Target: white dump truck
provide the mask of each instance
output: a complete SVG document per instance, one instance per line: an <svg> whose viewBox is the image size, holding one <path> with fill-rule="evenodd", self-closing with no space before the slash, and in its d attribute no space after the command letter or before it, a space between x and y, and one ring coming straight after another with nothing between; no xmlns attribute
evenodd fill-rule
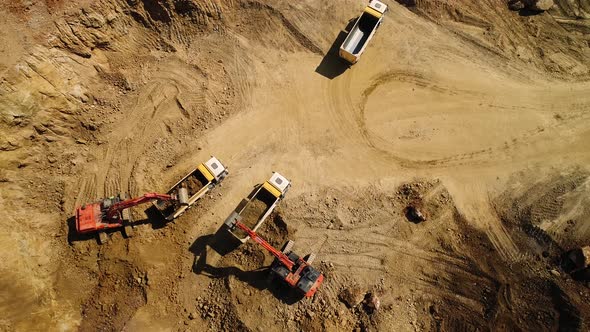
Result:
<svg viewBox="0 0 590 332"><path fill-rule="evenodd" d="M273 172L269 180L257 186L248 198L244 199L225 221L228 230L232 235L244 244L249 238L248 234L239 228L234 227L237 221L245 225L255 233L284 197L291 186L291 182L286 178L277 172Z"/></svg>
<svg viewBox="0 0 590 332"><path fill-rule="evenodd" d="M356 63L365 49L368 43L373 37L375 32L382 22L384 15L388 8L384 3L376 0L372 0L358 19L341 46L339 52L339 56L352 64Z"/></svg>
<svg viewBox="0 0 590 332"><path fill-rule="evenodd" d="M209 160L201 164L175 184L168 190L167 194L176 193L181 188L185 188L188 190L184 191L188 193L187 197L183 205L178 204L174 201L164 201L158 200L153 203L156 208L166 220L172 220L179 217L202 197L211 190L218 184L228 175L228 171L224 165L215 157L211 157Z"/></svg>

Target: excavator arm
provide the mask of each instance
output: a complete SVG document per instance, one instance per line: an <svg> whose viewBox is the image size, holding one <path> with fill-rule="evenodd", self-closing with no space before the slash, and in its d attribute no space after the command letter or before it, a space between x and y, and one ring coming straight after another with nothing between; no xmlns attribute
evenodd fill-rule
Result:
<svg viewBox="0 0 590 332"><path fill-rule="evenodd" d="M177 200L176 196L156 193L147 193L142 196L118 202L109 207L106 214L108 219L112 219L116 217L120 212L126 209L154 200L164 200L162 201Z"/></svg>
<svg viewBox="0 0 590 332"><path fill-rule="evenodd" d="M284 253L276 249L253 231L249 228L240 222L236 220L235 223L236 226L244 231L249 235L251 239L258 243L278 259L279 259L284 266L291 272L295 263L288 258Z"/></svg>

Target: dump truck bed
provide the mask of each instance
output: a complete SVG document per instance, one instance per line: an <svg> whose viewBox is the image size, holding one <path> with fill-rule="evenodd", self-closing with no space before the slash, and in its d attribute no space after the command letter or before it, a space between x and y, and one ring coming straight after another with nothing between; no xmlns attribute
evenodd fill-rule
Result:
<svg viewBox="0 0 590 332"><path fill-rule="evenodd" d="M153 204L167 220L171 220L180 216L186 209L192 205L209 190L210 181L206 179L199 169L196 169L190 173L173 186L167 191L167 194L171 194L176 192L178 188L185 187L187 188L189 196L189 202L188 206L181 206L173 201L158 201Z"/></svg>
<svg viewBox="0 0 590 332"><path fill-rule="evenodd" d="M249 200L239 213L241 219L240 221L249 228L254 230L258 226L258 222L264 217L271 207L274 208L275 204L280 199L272 194L262 186L261 186L253 198ZM232 232L237 238L242 239L249 237L242 229L236 229Z"/></svg>
<svg viewBox="0 0 590 332"><path fill-rule="evenodd" d="M170 188L166 194L176 193L179 188L187 188L189 197L187 205L180 205L174 201L165 202L161 201L154 202L154 206L159 210L166 220L171 220L177 218L195 203L227 175L227 170L216 158L212 157L209 161L200 165ZM211 172L213 168L215 172Z"/></svg>
<svg viewBox="0 0 590 332"><path fill-rule="evenodd" d="M343 49L351 54L356 55L360 53L363 48L366 44L368 38L375 28L379 20L375 17L365 12L361 16L351 31L343 44Z"/></svg>
<svg viewBox="0 0 590 332"><path fill-rule="evenodd" d="M235 237L242 242L246 242L249 238L248 234L240 229L235 227L235 221L239 221L253 231L256 232L282 199L289 189L291 185L289 180L277 172L273 172L271 178L262 184L258 185L248 197L241 202L225 221L225 225L228 227L228 231Z"/></svg>
<svg viewBox="0 0 590 332"><path fill-rule="evenodd" d="M358 19L341 46L339 52L340 57L352 64L356 63L365 49L369 41L372 37L379 26L383 17L383 13L387 10L387 6L381 2L373 0L365 9Z"/></svg>

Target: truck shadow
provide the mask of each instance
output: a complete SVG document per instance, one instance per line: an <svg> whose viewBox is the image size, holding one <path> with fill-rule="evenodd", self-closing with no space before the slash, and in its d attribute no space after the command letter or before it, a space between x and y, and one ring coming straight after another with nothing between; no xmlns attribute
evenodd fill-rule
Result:
<svg viewBox="0 0 590 332"><path fill-rule="evenodd" d="M340 47L346 38L349 32L355 24L357 16L349 21L345 29L341 31L331 46L329 50L320 63L316 69L315 72L329 79L333 79L343 74L346 70L350 68L350 64L338 56Z"/></svg>
<svg viewBox="0 0 590 332"><path fill-rule="evenodd" d="M215 260L212 256L218 255L222 257L236 250L242 243L229 234L224 225L213 234L202 236L196 239L189 249L194 256L194 260L192 270L195 274L208 276L210 278L227 278L232 276L245 283L249 286L261 290L267 290L283 303L288 304L293 304L299 301L303 298L302 294L284 284L279 280L271 278L269 267L263 267L249 271L245 271L235 266L218 267L213 265L212 261Z"/></svg>

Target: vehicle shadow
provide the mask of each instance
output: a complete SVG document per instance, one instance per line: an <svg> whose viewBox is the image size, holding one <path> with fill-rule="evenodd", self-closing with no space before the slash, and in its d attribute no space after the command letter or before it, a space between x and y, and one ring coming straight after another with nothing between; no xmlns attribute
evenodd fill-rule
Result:
<svg viewBox="0 0 590 332"><path fill-rule="evenodd" d="M157 208L152 205L147 208L144 212L148 218L146 220L134 221L133 225L151 224L152 229L160 229L165 227L170 221L166 220L158 210Z"/></svg>
<svg viewBox="0 0 590 332"><path fill-rule="evenodd" d="M338 56L340 47L346 38L349 32L355 24L357 16L349 21L345 29L340 32L328 51L316 69L315 72L329 79L333 79L343 74L346 70L350 68L350 64Z"/></svg>
<svg viewBox="0 0 590 332"><path fill-rule="evenodd" d="M518 11L519 16L526 17L539 15L543 13L543 11L541 11L530 9L526 9L526 8Z"/></svg>
<svg viewBox="0 0 590 332"><path fill-rule="evenodd" d="M263 267L250 271L246 271L234 266L217 267L212 261L217 261L214 256L224 256L239 248L242 243L236 239L229 233L224 225L213 234L205 235L196 239L188 250L194 255L194 260L192 270L195 274L207 276L211 278L225 278L232 276L254 288L261 290L269 290L277 299L286 304L294 304L302 299L303 295L286 285L282 282L272 277L269 267Z"/></svg>
<svg viewBox="0 0 590 332"><path fill-rule="evenodd" d="M568 251L562 254L561 259L560 266L563 271L569 274L574 280L579 281L590 281L590 267L584 267L585 263L585 258L581 248L577 248Z"/></svg>

